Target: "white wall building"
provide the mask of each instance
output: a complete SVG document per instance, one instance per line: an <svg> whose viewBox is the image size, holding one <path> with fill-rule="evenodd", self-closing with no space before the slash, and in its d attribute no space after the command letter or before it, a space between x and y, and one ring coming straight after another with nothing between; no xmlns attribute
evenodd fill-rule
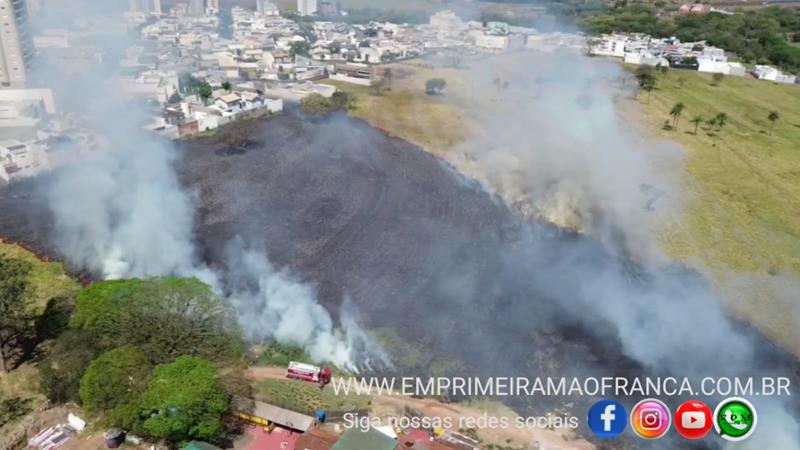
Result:
<svg viewBox="0 0 800 450"><path fill-rule="evenodd" d="M24 87L26 80L26 73L30 68L33 56L33 43L29 28L26 0L0 0L0 87L10 87L19 88Z"/></svg>
<svg viewBox="0 0 800 450"><path fill-rule="evenodd" d="M698 72L715 73L721 73L726 75L737 76L741 77L745 76L746 70L744 66L740 63L734 62L720 61L702 57L698 59Z"/></svg>
<svg viewBox="0 0 800 450"><path fill-rule="evenodd" d="M318 0L297 0L297 11L299 15L303 16L307 16L316 14L318 10Z"/></svg>
<svg viewBox="0 0 800 450"><path fill-rule="evenodd" d="M627 36L621 35L605 35L590 43L590 54L600 56L609 56L623 58L625 55L626 44L628 40Z"/></svg>
<svg viewBox="0 0 800 450"><path fill-rule="evenodd" d="M280 14L279 8L275 4L268 0L257 0L257 13L262 16L279 16Z"/></svg>
<svg viewBox="0 0 800 450"><path fill-rule="evenodd" d="M475 36L475 46L481 48L492 50L506 50L509 46L509 36L491 35L481 33Z"/></svg>
<svg viewBox="0 0 800 450"><path fill-rule="evenodd" d="M766 80L779 83L792 84L796 83L796 76L791 74L786 74L774 67L763 65L756 65L752 72L755 77L761 80Z"/></svg>

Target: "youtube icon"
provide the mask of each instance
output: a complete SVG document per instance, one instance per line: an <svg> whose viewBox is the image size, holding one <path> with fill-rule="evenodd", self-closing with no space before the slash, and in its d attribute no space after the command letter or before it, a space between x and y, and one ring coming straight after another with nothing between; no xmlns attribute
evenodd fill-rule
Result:
<svg viewBox="0 0 800 450"><path fill-rule="evenodd" d="M712 413L708 406L701 401L691 400L684 403L676 410L674 418L674 425L677 432L686 439L694 440L703 438L709 432L713 426Z"/></svg>

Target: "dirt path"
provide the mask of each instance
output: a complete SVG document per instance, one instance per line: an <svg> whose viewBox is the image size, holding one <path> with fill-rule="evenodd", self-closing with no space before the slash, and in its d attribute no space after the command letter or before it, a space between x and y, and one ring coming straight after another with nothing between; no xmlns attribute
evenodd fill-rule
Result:
<svg viewBox="0 0 800 450"><path fill-rule="evenodd" d="M531 448L532 444L538 444L539 450L591 450L596 448L590 442L578 438L570 431L535 428L517 428L513 424L519 416L511 410L498 404L492 410L455 403L447 404L431 399L418 399L396 395L373 395L371 415L382 418L403 415L407 407L429 417L448 418L456 424L465 419L478 420L487 416L494 417L506 417L512 426L502 428L480 428L478 434L484 443L506 446ZM246 374L253 380L285 379L285 369L277 367L251 367ZM454 426L454 431L458 431L458 426Z"/></svg>

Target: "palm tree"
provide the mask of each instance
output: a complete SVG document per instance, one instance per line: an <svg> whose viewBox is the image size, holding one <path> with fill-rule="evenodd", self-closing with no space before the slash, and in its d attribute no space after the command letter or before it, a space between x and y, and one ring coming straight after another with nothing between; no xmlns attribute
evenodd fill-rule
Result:
<svg viewBox="0 0 800 450"><path fill-rule="evenodd" d="M677 131L678 122L680 117L682 113L686 106L681 102L677 102L671 109L670 114L673 118L673 129Z"/></svg>
<svg viewBox="0 0 800 450"><path fill-rule="evenodd" d="M777 111L771 111L768 116L768 120L771 122L770 129L770 135L772 134L775 122L781 117Z"/></svg>
<svg viewBox="0 0 800 450"><path fill-rule="evenodd" d="M647 100L647 104L650 104L649 103L651 92L655 89L656 81L655 77L649 77L644 80L644 81L641 87L644 90L648 93Z"/></svg>
<svg viewBox="0 0 800 450"><path fill-rule="evenodd" d="M722 131L722 126L723 128L727 122L728 124L728 115L724 113L718 113L709 123L709 125L717 127L717 131Z"/></svg>
<svg viewBox="0 0 800 450"><path fill-rule="evenodd" d="M694 130L694 134L697 135L698 128L700 124L704 122L705 119L701 116L700 115L696 115L689 121L695 126Z"/></svg>
<svg viewBox="0 0 800 450"><path fill-rule="evenodd" d="M726 113L725 112L721 112L719 113L718 113L716 117L715 117L718 130L721 130L724 125L726 124L728 117Z"/></svg>

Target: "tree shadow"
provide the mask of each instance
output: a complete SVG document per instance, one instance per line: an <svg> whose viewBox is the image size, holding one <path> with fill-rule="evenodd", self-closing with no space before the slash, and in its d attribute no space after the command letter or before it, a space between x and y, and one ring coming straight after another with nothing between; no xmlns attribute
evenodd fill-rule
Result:
<svg viewBox="0 0 800 450"><path fill-rule="evenodd" d="M62 334L68 327L70 317L74 309L74 302L72 298L66 297L55 297L49 300L42 314L33 318L30 323L18 337L18 343L14 358L13 369L19 368L23 364L29 361L38 361L42 360L41 344Z"/></svg>

